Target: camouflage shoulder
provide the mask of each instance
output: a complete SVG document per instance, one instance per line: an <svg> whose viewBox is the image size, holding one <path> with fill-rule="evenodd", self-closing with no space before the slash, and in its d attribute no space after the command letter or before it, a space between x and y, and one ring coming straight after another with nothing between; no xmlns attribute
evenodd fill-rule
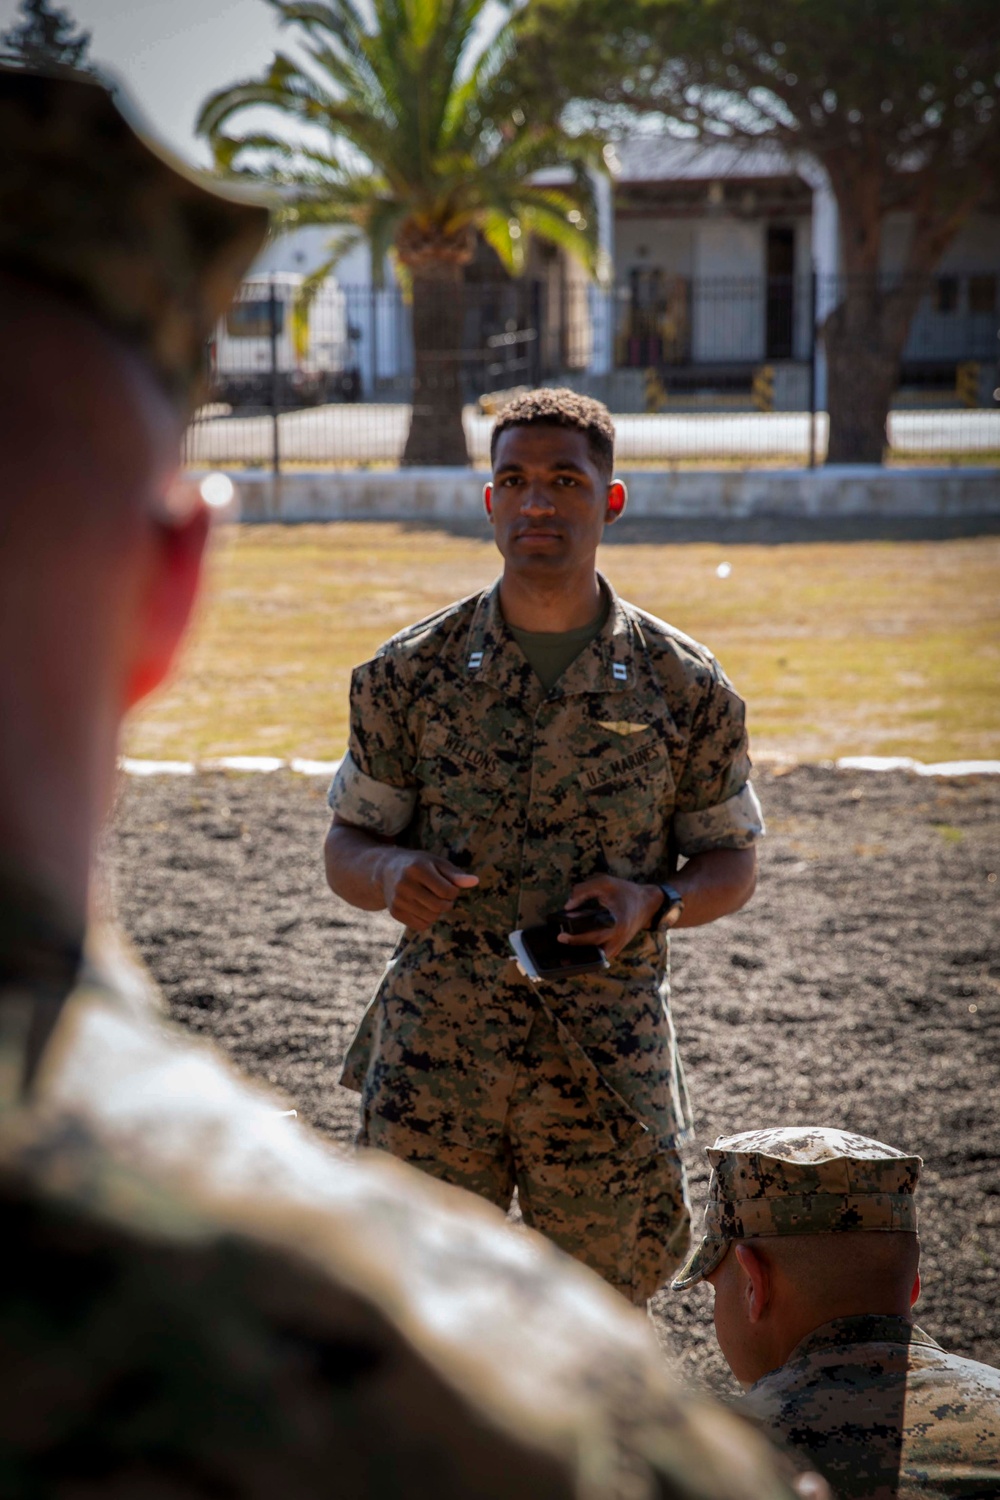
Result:
<svg viewBox="0 0 1000 1500"><path fill-rule="evenodd" d="M386 1470L404 1472L408 1455L420 1451L424 1491L451 1500L476 1492L477 1477L502 1475L501 1495L525 1494L536 1500L573 1500L575 1472L568 1457L533 1433L513 1434L483 1402L463 1394L380 1302L303 1254L266 1236L218 1223L155 1183L122 1167L83 1126L25 1119L20 1142L0 1133L0 1212L7 1268L19 1291L0 1311L0 1333L15 1379L0 1416L4 1472L19 1477L18 1494L70 1492L87 1472L100 1472L105 1496L223 1492L250 1500L314 1500L343 1493L381 1494ZM126 1404L108 1395L127 1390Z"/></svg>
<svg viewBox="0 0 1000 1500"><path fill-rule="evenodd" d="M678 670L691 680L708 682L719 677L721 669L713 652L706 646L665 621L629 603L621 601L642 639L654 670L671 676Z"/></svg>
<svg viewBox="0 0 1000 1500"><path fill-rule="evenodd" d="M401 665L406 662L419 662L436 659L453 639L464 643L476 610L483 596L483 590L463 598L403 629L380 646L376 654L377 658L391 658Z"/></svg>

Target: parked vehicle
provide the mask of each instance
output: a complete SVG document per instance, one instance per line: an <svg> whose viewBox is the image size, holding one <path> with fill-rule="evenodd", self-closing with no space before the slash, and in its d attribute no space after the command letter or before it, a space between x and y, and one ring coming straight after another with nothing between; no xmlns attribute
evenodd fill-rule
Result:
<svg viewBox="0 0 1000 1500"><path fill-rule="evenodd" d="M238 297L218 324L209 348L211 401L235 408L291 408L359 399L361 382L356 353L358 334L348 323L344 293L334 278L327 279L304 305L301 300L303 276L290 273L279 273L245 280Z"/></svg>

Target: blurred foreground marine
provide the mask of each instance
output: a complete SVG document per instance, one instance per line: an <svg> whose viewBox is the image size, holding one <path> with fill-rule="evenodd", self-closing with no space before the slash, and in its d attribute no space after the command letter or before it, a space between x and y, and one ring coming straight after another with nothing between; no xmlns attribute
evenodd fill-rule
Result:
<svg viewBox="0 0 1000 1500"><path fill-rule="evenodd" d="M1000 1496L1000 1370L947 1353L912 1321L910 1310L920 1291L915 1191L922 1160L859 1135L818 1127L790 1127L753 1131L718 1140L708 1154L713 1168L703 1239L673 1283L679 1288L707 1279L715 1293L715 1323L722 1354L749 1392L736 1407L799 1460L824 1476L840 1500L956 1500Z"/></svg>
<svg viewBox="0 0 1000 1500"><path fill-rule="evenodd" d="M102 87L74 78L0 69L0 533L0 1230L6 1271L0 1313L0 1495L10 1498L376 1497L783 1497L763 1440L717 1408L683 1399L664 1374L647 1324L599 1282L534 1236L511 1232L493 1210L387 1160L340 1161L216 1055L160 1023L142 995L142 979L84 937L94 849L112 793L122 715L166 673L195 596L208 521L199 491L174 484L184 413L193 395L204 341L265 234L263 211L205 190L140 141Z"/></svg>

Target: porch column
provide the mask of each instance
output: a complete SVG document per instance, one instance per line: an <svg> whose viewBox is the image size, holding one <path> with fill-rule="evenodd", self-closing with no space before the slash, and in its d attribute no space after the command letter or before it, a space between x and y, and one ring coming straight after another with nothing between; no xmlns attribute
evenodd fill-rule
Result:
<svg viewBox="0 0 1000 1500"><path fill-rule="evenodd" d="M592 335L588 373L598 375L609 374L613 367L614 317L614 227L613 184L609 174L593 171L591 175L597 219L597 236L600 258L607 271L606 285L591 283L588 289L588 300Z"/></svg>
<svg viewBox="0 0 1000 1500"><path fill-rule="evenodd" d="M796 162L798 173L812 189L811 240L812 265L817 277L816 320L819 326L837 304L837 279L840 269L839 211L825 168L813 158L802 155ZM820 341L816 347L816 400L819 409L825 409L827 396L827 374L824 344Z"/></svg>

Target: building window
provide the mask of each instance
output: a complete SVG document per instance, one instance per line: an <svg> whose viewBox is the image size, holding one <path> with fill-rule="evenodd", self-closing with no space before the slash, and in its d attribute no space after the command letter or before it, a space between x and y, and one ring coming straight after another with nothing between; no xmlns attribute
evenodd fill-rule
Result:
<svg viewBox="0 0 1000 1500"><path fill-rule="evenodd" d="M933 305L936 312L945 314L957 311L958 305L959 281L957 276L947 275L937 278L934 286Z"/></svg>
<svg viewBox="0 0 1000 1500"><path fill-rule="evenodd" d="M997 304L997 276L993 273L982 273L969 276L968 287L969 313L993 314Z"/></svg>

